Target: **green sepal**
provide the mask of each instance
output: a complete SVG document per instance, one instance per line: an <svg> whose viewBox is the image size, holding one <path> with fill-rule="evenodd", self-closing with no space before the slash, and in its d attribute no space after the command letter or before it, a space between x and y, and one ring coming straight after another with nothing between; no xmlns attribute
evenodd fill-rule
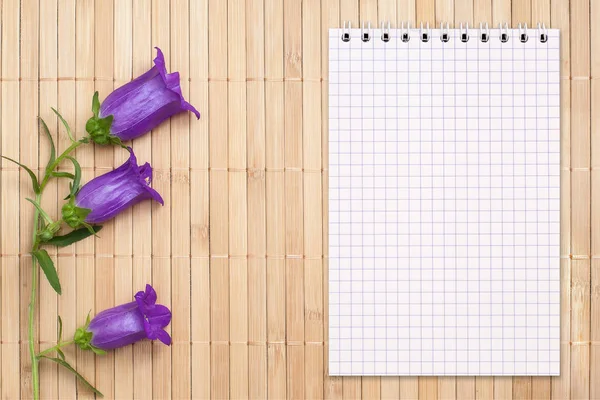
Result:
<svg viewBox="0 0 600 400"><path fill-rule="evenodd" d="M106 351L97 347L92 345L91 342L93 335L93 333L87 330L89 326L91 320L90 313L88 313L85 324L84 326L77 329L74 335L73 339L75 344L83 350L89 350L93 352L98 355L105 355Z"/></svg>
<svg viewBox="0 0 600 400"><path fill-rule="evenodd" d="M26 171L29 175L32 181L32 185L34 192L34 193L39 194L40 192L40 188L37 177L36 176L33 171L26 166L8 157L0 155L0 157L12 162L16 164L22 168L26 170Z"/></svg>
<svg viewBox="0 0 600 400"><path fill-rule="evenodd" d="M56 151L54 142L47 125L44 120L40 117L39 116L39 120L41 124L43 129L47 136L50 142L50 157L46 167L46 173L50 172L52 166L56 159Z"/></svg>
<svg viewBox="0 0 600 400"><path fill-rule="evenodd" d="M89 133L91 140L100 145L123 145L120 139L110 133L110 128L114 119L113 115L109 115L109 116L102 118L95 116L89 119L86 123L86 131Z"/></svg>
<svg viewBox="0 0 600 400"><path fill-rule="evenodd" d="M80 374L66 361L64 359L45 356L40 357L54 362L60 365L76 375L76 376L83 384L86 387L92 391L97 395L101 397L104 397L102 393L92 385Z"/></svg>
<svg viewBox="0 0 600 400"><path fill-rule="evenodd" d="M97 355L105 355L108 353L105 350L98 348L94 346L90 346L91 351L92 351Z"/></svg>
<svg viewBox="0 0 600 400"><path fill-rule="evenodd" d="M73 197L71 197L70 201L64 204L62 208L62 219L72 228L78 228L81 226L90 226L85 223L85 218L91 213L92 209L83 208L75 206Z"/></svg>
<svg viewBox="0 0 600 400"><path fill-rule="evenodd" d="M62 291L56 269L52 260L45 249L41 249L32 252L32 255L36 258L39 263L41 268L53 289L60 295Z"/></svg>
<svg viewBox="0 0 600 400"><path fill-rule="evenodd" d="M58 247L64 247L74 243L82 240L90 236L94 235L102 229L102 225L96 225L92 226L93 232L92 234L87 227L82 228L74 230L65 235L61 236L56 236L49 240L43 244L50 245L54 245Z"/></svg>
<svg viewBox="0 0 600 400"><path fill-rule="evenodd" d="M75 332L73 339L75 344L83 350L91 350L92 344L91 346L91 341L93 336L92 332L87 331L88 322L84 327L78 328Z"/></svg>
<svg viewBox="0 0 600 400"><path fill-rule="evenodd" d="M116 145L123 146L123 145L120 139L109 132L114 118L113 114L103 118L99 117L100 107L99 95L97 91L93 94L92 109L93 116L86 123L86 130L89 134L92 141L100 145Z"/></svg>
<svg viewBox="0 0 600 400"><path fill-rule="evenodd" d="M60 230L62 221L56 221L49 224L45 225L41 231L39 231L37 235L41 242L47 242L53 239L55 235L59 230Z"/></svg>
<svg viewBox="0 0 600 400"><path fill-rule="evenodd" d="M99 92L97 91L96 91L93 96L92 103L92 112L95 117L98 117L100 108L99 96Z"/></svg>

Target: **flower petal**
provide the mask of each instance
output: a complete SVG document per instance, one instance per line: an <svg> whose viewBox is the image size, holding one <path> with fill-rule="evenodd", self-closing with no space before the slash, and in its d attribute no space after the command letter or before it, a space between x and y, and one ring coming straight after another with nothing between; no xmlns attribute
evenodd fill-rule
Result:
<svg viewBox="0 0 600 400"><path fill-rule="evenodd" d="M155 48L157 51L157 56L154 60L155 65L163 79L167 88L179 95L181 103L181 108L185 110L193 112L199 120L200 116L200 112L189 103L185 100L181 90L180 83L180 77L179 72L170 73L172 74L167 73L165 60L162 52L160 48L156 47Z"/></svg>
<svg viewBox="0 0 600 400"><path fill-rule="evenodd" d="M158 192L149 186L152 175L152 169L149 164L145 164L141 167L137 165L137 160L133 151L129 149L130 157L125 163L116 169L93 179L82 187L76 196L75 202L76 206L93 210L86 217L85 222L92 224L100 223L112 218L125 209L147 199L153 199L164 205L164 201Z"/></svg>
<svg viewBox="0 0 600 400"><path fill-rule="evenodd" d="M158 304L152 307L146 314L146 318L150 325L153 327L163 328L169 324L171 320L172 316L171 312L166 306Z"/></svg>

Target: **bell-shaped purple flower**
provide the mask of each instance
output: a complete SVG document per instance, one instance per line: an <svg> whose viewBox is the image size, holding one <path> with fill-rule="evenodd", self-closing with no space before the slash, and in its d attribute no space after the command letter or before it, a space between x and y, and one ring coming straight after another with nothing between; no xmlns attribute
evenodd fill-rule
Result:
<svg viewBox="0 0 600 400"><path fill-rule="evenodd" d="M167 345L171 345L171 338L164 328L171 322L171 311L164 305L156 304L157 298L156 292L151 285L147 284L145 290L138 292L135 296L135 301L102 311L83 327L78 329L75 334L74 340L83 350L92 350L96 352L113 349L129 345L144 339L159 340Z"/></svg>
<svg viewBox="0 0 600 400"><path fill-rule="evenodd" d="M70 201L63 206L62 211L63 220L71 227L76 228L83 224L98 224L110 219L126 209L146 199L152 199L164 205L164 201L158 192L149 186L152 179L152 168L148 162L139 167L133 150L129 147L130 157L126 162L116 169L93 179L83 186Z"/></svg>
<svg viewBox="0 0 600 400"><path fill-rule="evenodd" d="M144 74L114 91L99 105L95 96L93 108L94 115L85 126L94 142L101 144L116 143L133 139L147 133L168 118L182 112L191 111L200 119L200 113L189 103L184 99L180 85L180 77L178 72L167 73L164 57L161 49L157 48L157 56L154 60L154 67Z"/></svg>

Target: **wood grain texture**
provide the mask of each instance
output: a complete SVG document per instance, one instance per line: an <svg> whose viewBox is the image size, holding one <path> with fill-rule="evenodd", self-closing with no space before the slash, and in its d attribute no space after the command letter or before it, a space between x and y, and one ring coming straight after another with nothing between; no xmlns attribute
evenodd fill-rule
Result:
<svg viewBox="0 0 600 400"><path fill-rule="evenodd" d="M155 45L162 48L169 69L181 72L183 93L202 114L200 121L189 115L179 115L132 144L139 161L153 163L155 187L165 199L165 206L142 202L107 225L99 238L50 252L57 265L63 287L63 296L56 296L45 281L41 282L36 328L42 349L56 341L56 314L62 315L65 334L70 335L88 314L127 300L148 281L156 287L160 301L173 309L172 347L144 341L102 357L68 348L66 357L109 398L172 399L194 398L467 399L591 399L600 398L600 236L598 232L600 185L600 107L600 26L600 3L591 0L48 0L1 0L0 79L0 148L3 155L16 158L37 170L44 165L50 147L38 134L37 115L47 120L60 151L68 145L68 137L49 107L57 107L81 138L94 90L103 96L151 68ZM349 20L355 28L364 20L375 26L386 19L396 28L401 21L460 24L538 23L561 30L561 377L545 378L503 378L328 377L327 207L328 69L327 30ZM26 174L3 160L0 165L0 397L10 399L31 397L26 319L31 279L29 250L33 210L23 197L32 195ZM52 365L41 365L43 398L92 398L91 394L68 374ZM123 163L126 154L112 149L88 146L76 151L86 181ZM43 205L57 217L67 184L60 181L49 186Z"/></svg>

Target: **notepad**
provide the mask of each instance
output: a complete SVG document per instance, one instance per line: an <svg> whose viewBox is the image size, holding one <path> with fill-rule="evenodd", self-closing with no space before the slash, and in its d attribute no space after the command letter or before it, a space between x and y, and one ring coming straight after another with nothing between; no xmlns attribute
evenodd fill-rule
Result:
<svg viewBox="0 0 600 400"><path fill-rule="evenodd" d="M560 62L558 29L475 29L441 29L330 29L329 39L329 375L558 375L560 370Z"/></svg>

